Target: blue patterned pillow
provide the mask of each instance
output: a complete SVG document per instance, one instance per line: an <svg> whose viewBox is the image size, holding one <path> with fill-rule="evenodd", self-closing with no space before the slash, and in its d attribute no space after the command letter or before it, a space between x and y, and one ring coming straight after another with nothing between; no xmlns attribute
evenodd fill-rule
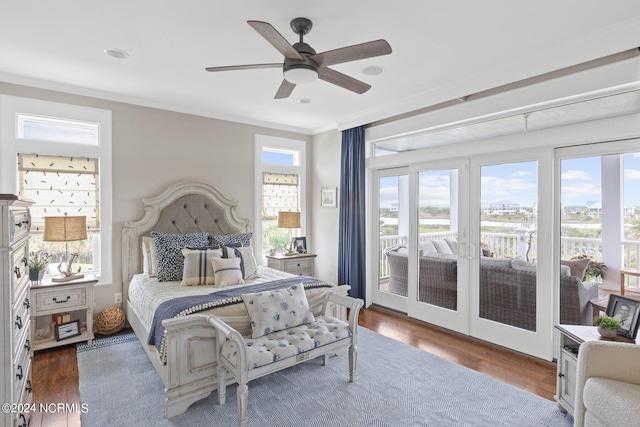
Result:
<svg viewBox="0 0 640 427"><path fill-rule="evenodd" d="M272 291L241 295L251 321L252 333L252 338L256 338L270 333L287 329L293 327L314 322L315 318L309 307L304 288L302 284L298 284L287 288L272 290Z"/></svg>
<svg viewBox="0 0 640 427"><path fill-rule="evenodd" d="M178 281L182 280L183 274L184 256L182 254L182 249L188 246L193 247L202 247L207 245L208 233L174 234L152 232L151 234L154 239L156 247L158 267L158 279L160 282L167 281Z"/></svg>
<svg viewBox="0 0 640 427"><path fill-rule="evenodd" d="M213 245L228 246L233 243L239 243L243 246L251 246L252 232L243 233L224 235L214 235L209 237L213 240Z"/></svg>

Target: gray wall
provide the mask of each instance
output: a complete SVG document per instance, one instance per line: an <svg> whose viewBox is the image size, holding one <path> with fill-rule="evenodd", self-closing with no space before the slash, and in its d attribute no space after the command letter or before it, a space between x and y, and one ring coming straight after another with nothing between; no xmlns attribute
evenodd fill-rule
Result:
<svg viewBox="0 0 640 427"><path fill-rule="evenodd" d="M124 221L141 218L144 213L141 198L157 195L170 184L183 179L198 179L214 185L226 195L238 202L237 214L241 217L250 219L253 229L255 224L254 211L254 163L255 135L262 134L311 142L311 136L232 122L59 92L0 82L0 94L12 95L111 110L113 133L113 284L96 287L96 312L106 307L114 305L114 293L122 292L121 275L121 234ZM314 212L319 212L319 183L317 193L314 174L309 177L310 198L312 208L309 215L312 234L308 237L315 240ZM332 269L320 265L338 256L328 251L318 257L318 272L323 280L332 280ZM322 150L319 154L323 165L321 176L325 176L325 169L334 171L327 163L336 160ZM322 134L320 143L327 151L331 145L332 135ZM309 158L310 171L314 171L316 149ZM324 253L322 240L313 242L313 248ZM323 220L323 231L328 227L338 227ZM337 185L337 177L330 177Z"/></svg>

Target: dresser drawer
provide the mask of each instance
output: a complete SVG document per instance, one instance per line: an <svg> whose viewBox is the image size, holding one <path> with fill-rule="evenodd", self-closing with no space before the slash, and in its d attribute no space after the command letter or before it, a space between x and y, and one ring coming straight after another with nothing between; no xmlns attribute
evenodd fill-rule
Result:
<svg viewBox="0 0 640 427"><path fill-rule="evenodd" d="M10 207L9 241L11 243L16 242L28 235L30 228L30 214L27 207L20 206Z"/></svg>
<svg viewBox="0 0 640 427"><path fill-rule="evenodd" d="M17 397L22 395L26 385L31 378L31 359L30 352L23 347L16 358L13 363L13 396Z"/></svg>
<svg viewBox="0 0 640 427"><path fill-rule="evenodd" d="M30 303L28 290L25 288L23 292L20 296L19 302L12 307L11 328L13 332L13 338L12 342L15 347L21 342L24 342L25 336L29 334L30 328Z"/></svg>
<svg viewBox="0 0 640 427"><path fill-rule="evenodd" d="M25 383L23 391L20 400L21 406L24 411L15 413L13 425L15 427L28 427L30 420L33 407L31 406L33 399L32 384L30 376Z"/></svg>
<svg viewBox="0 0 640 427"><path fill-rule="evenodd" d="M52 310L60 312L76 307L82 307L86 305L86 290L83 286L82 288L63 289L46 291L39 291L36 295L36 306L38 312L48 311Z"/></svg>
<svg viewBox="0 0 640 427"><path fill-rule="evenodd" d="M11 280L12 291L13 299L12 303L16 302L22 291L26 286L29 280L28 261L28 246L26 241L12 253Z"/></svg>

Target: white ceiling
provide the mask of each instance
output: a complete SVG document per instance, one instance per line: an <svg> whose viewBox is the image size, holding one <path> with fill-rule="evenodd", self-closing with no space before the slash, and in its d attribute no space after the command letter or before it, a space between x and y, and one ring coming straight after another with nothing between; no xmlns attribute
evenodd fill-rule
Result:
<svg viewBox="0 0 640 427"><path fill-rule="evenodd" d="M224 119L313 134L326 130L363 124L640 46L640 0L562 0L541 0L526 3L509 0L461 1L387 0L246 0L238 1L192 0L183 2L163 0L24 0L18 1L0 0L0 80ZM322 81L296 87L289 99L277 100L273 98L283 78L279 69L264 69L208 73L204 67L281 62L282 55L245 22L250 19L270 22L291 44L298 40L288 24L295 17L309 17L315 26L304 40L318 52L383 38L391 44L392 54L331 67L373 86L362 96ZM106 48L119 48L131 54L127 59L117 60L103 53ZM361 70L370 65L383 67L383 74L367 77ZM312 100L308 105L297 102L302 97Z"/></svg>

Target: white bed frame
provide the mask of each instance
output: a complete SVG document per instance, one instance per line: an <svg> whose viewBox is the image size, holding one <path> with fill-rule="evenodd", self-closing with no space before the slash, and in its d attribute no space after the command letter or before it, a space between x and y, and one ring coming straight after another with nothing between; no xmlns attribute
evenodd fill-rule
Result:
<svg viewBox="0 0 640 427"><path fill-rule="evenodd" d="M171 233L186 233L206 231L212 234L230 234L250 231L249 221L237 217L235 211L237 204L210 185L199 181L187 180L172 185L156 197L143 199L146 214L139 220L125 222L122 234L122 262L123 290L125 297L125 310L128 320L165 386L165 416L169 418L185 412L191 404L210 395L217 387L217 356L215 350L216 333L207 320L207 316L196 314L162 321L166 331L167 357L166 364L162 364L155 347L146 344L149 332L128 300L128 288L133 275L142 272L142 236L150 236L151 231ZM247 316L228 316L220 318L235 329L245 330L248 324ZM324 301L323 294L308 300L313 313L321 311ZM333 317L346 318L346 313L336 313ZM347 285L338 292L346 295Z"/></svg>

